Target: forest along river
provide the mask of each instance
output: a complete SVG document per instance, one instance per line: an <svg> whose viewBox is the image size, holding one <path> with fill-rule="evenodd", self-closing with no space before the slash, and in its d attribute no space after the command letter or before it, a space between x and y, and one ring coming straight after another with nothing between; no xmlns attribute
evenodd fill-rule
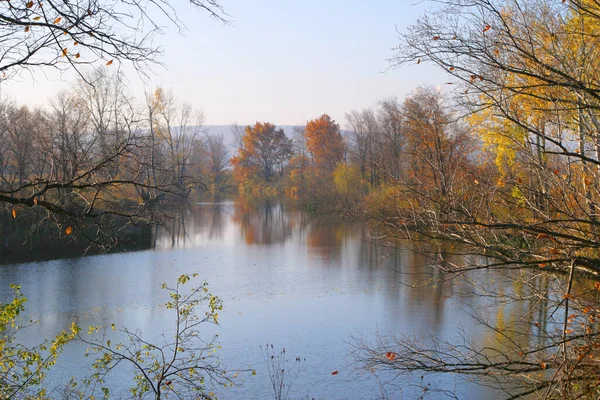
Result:
<svg viewBox="0 0 600 400"><path fill-rule="evenodd" d="M21 340L32 344L67 328L75 318L85 330L88 325L125 326L132 330L141 329L145 338L158 340L161 332L171 332L173 317L162 305L167 295L159 288L163 282L173 283L181 273L197 273L209 282L210 291L223 300L224 309L219 318L220 327L206 326L206 334L218 333L221 349L217 351L226 368L255 368L258 375L240 374L238 387L216 390L221 399L268 399L273 397L262 346L273 344L276 351L285 347L290 369L301 368L288 396L292 399L381 399L383 386L390 398L413 398L420 394L421 376L404 377L389 384L390 376L375 377L367 371L355 371L349 353L352 337L360 337L373 340L377 331L383 334L398 332L425 338L430 334L440 338L456 337L456 329L462 329L477 342L494 341L493 335L474 324L463 305L476 308L486 301L471 294L466 286L453 282L417 288L406 287L430 270L427 260L412 253L376 245L364 224L332 217L317 216L289 210L276 201L251 204L241 202L199 203L184 213L185 225L162 227L156 233L156 249L144 251L0 266L0 302L10 301L9 283L20 284L27 299L25 318L40 321L22 333ZM83 357L82 346L72 345L66 349L49 377L49 386L64 385L71 375L86 376L90 359ZM461 399L491 397L486 389L448 377L433 376L425 379L424 383L458 392ZM115 374L109 382L115 398L125 397L131 381L122 374ZM483 274L479 279L493 279ZM294 362L296 356L306 361Z"/></svg>

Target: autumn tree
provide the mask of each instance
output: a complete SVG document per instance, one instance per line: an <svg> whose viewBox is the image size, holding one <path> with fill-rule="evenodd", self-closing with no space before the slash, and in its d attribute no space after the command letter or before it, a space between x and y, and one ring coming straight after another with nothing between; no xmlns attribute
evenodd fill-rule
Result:
<svg viewBox="0 0 600 400"><path fill-rule="evenodd" d="M247 126L243 138L243 148L238 148L237 154L233 157L230 162L234 169L234 176L237 182L240 184L257 180L261 182L271 183L277 176L282 176L284 164L288 161L292 154L292 141L285 134L282 128L276 128L274 124L257 122L254 126Z"/></svg>
<svg viewBox="0 0 600 400"><path fill-rule="evenodd" d="M341 134L339 125L325 113L321 117L308 121L305 128L306 145L312 161L317 170L330 175L335 169L337 164L344 158L345 152L345 145L344 140Z"/></svg>
<svg viewBox="0 0 600 400"><path fill-rule="evenodd" d="M479 319L489 330L506 339L503 348L483 349L471 343L418 343L405 337L381 342L376 352L373 347L363 346L367 366L385 365L400 373L411 372L467 374L505 391L507 398L520 398L535 394L551 398L597 398L598 330L596 321L600 310L595 293L600 285L586 279L596 279L600 272L597 212L598 196L597 188L599 160L595 149L598 142L598 75L593 66L597 63L599 4L595 1L557 1L451 0L443 3L440 9L422 17L403 34L395 59L398 64L432 62L449 74L460 107L468 113L473 132L483 140L484 148L478 158L483 162L490 159L497 164L486 164L468 181L447 191L447 195L407 205L399 195L398 207L388 210L388 233L397 237L425 238L471 256L455 259L437 256L436 261L446 279L462 276L470 270L483 269L497 271L515 286L524 285L525 291L499 293L483 288L482 295L526 308L526 315L540 316L537 320L520 320L508 325L501 325L484 318ZM515 334L532 340L514 340Z"/></svg>
<svg viewBox="0 0 600 400"><path fill-rule="evenodd" d="M409 161L410 167L405 170L407 176L401 178L405 183L412 186L417 185L420 189L430 188L441 196L445 196L452 191L452 185L462 183L460 176L461 172L468 168L468 157L472 155L474 149L473 140L464 124L455 121L455 117L444 102L440 93L430 88L420 88L405 100L402 111L402 124L404 124L404 138L406 151L402 153Z"/></svg>

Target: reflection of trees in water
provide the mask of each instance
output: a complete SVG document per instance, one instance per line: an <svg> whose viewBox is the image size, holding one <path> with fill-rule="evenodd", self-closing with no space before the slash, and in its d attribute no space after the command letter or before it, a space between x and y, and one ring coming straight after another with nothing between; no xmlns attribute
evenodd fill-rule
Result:
<svg viewBox="0 0 600 400"><path fill-rule="evenodd" d="M170 244L171 247L180 246L185 246L188 235L186 225L186 219L189 219L189 211L184 209L179 209L169 213L169 214L162 224L157 227L154 239L154 247L168 246Z"/></svg>
<svg viewBox="0 0 600 400"><path fill-rule="evenodd" d="M385 297L389 301L404 301L410 309L417 311L427 308L427 315L421 315L419 319L430 319L433 327L441 326L443 322L446 304L446 299L457 295L457 280L443 281L443 274L440 270L433 267L434 262L432 257L444 258L443 249L438 254L426 255L400 247L389 246L379 240L373 238L368 228L364 228L360 248L360 260L359 267L368 270L370 274L376 274L386 282L393 282L398 287L396 300L392 297ZM431 282L440 282L436 285L432 285ZM407 317L399 314L398 318Z"/></svg>
<svg viewBox="0 0 600 400"><path fill-rule="evenodd" d="M339 260L345 244L352 245L357 245L360 240L361 228L361 224L332 216L316 216L308 221L305 221L304 229L306 233L306 246L309 253L320 257L328 261Z"/></svg>
<svg viewBox="0 0 600 400"><path fill-rule="evenodd" d="M253 202L246 199L239 199L234 206L233 222L239 226L241 236L246 244L268 244L285 242L292 235L294 223L294 214L286 212L285 207L277 200L266 199L262 201Z"/></svg>
<svg viewBox="0 0 600 400"><path fill-rule="evenodd" d="M206 203L192 206L187 209L182 209L172 213L170 218L166 220L161 226L157 227L155 238L155 245L162 246L185 246L189 241L193 242L198 238L206 238L214 240L222 239L224 236L227 215L226 210L228 203Z"/></svg>

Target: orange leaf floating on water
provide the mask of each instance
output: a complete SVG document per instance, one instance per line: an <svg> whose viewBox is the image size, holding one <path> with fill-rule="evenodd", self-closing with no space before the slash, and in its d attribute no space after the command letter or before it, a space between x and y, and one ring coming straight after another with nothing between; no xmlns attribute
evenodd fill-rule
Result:
<svg viewBox="0 0 600 400"><path fill-rule="evenodd" d="M70 235L72 232L72 228L73 227L69 226L65 229L65 233L68 235Z"/></svg>
<svg viewBox="0 0 600 400"><path fill-rule="evenodd" d="M336 375L340 372L337 370L335 371L334 371L330 374L332 375Z"/></svg>

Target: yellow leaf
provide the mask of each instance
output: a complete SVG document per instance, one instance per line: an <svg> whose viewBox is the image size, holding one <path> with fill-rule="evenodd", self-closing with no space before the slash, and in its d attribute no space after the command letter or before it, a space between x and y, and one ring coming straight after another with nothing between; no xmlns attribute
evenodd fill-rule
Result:
<svg viewBox="0 0 600 400"><path fill-rule="evenodd" d="M14 219L15 218L16 220L17 215L16 211L13 207L12 211L12 215Z"/></svg>
<svg viewBox="0 0 600 400"><path fill-rule="evenodd" d="M57 24L61 21L62 17L59 17L55 19L53 23L56 24Z"/></svg>
<svg viewBox="0 0 600 400"><path fill-rule="evenodd" d="M73 227L69 226L65 229L65 233L68 235L70 235L72 232L72 228Z"/></svg>
<svg viewBox="0 0 600 400"><path fill-rule="evenodd" d="M114 330L116 329L114 322L112 325L111 323L111 329Z"/></svg>
<svg viewBox="0 0 600 400"><path fill-rule="evenodd" d="M106 65L108 66L112 64L113 62L113 60L111 60L107 62Z"/></svg>
<svg viewBox="0 0 600 400"><path fill-rule="evenodd" d="M33 18L36 22L37 21L41 19L41 16L37 16Z"/></svg>

